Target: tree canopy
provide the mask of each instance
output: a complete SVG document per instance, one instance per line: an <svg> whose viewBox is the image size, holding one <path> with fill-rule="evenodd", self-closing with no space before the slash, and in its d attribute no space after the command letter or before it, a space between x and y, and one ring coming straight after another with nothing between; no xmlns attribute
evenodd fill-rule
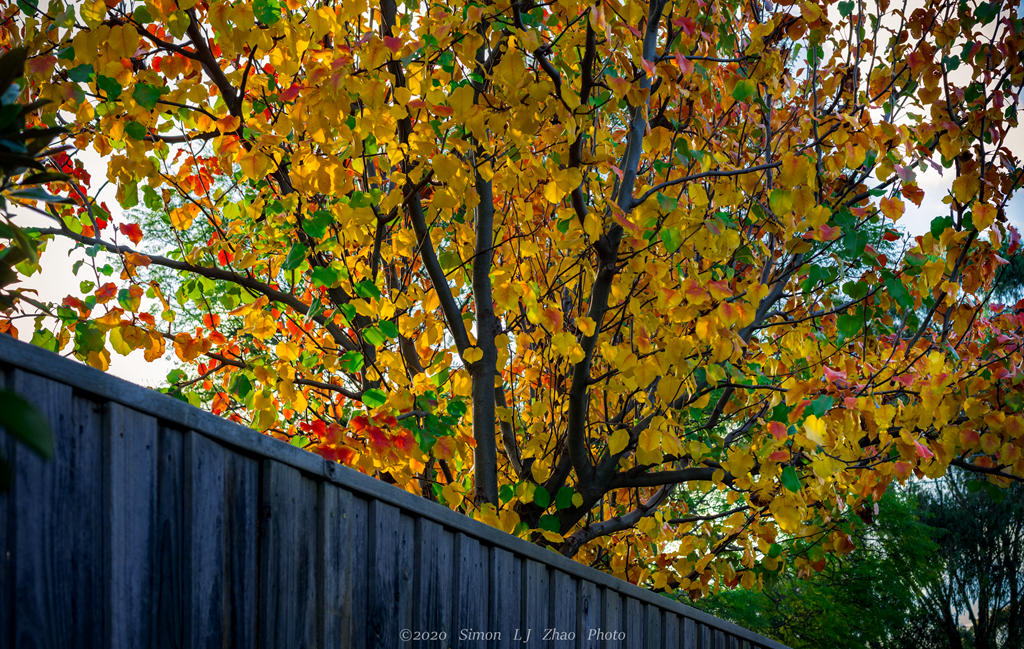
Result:
<svg viewBox="0 0 1024 649"><path fill-rule="evenodd" d="M76 241L95 262L77 293L50 307L20 302L23 312L51 314L38 320L35 342L106 368L111 352L157 358L170 348L189 369L175 375L180 392L231 418L637 582L705 594L713 580L751 586L779 564L777 539L799 536L834 554L853 550L851 517L872 509L890 484L963 466L1001 482L1024 477L1020 341L1024 314L989 304L997 270L1021 245L1003 210L1021 180L1020 162L1008 146L1024 79L1024 29L1015 4L969 0L796 2L720 0L472 1L103 0L3 2L3 43L29 48L27 93L50 102L38 117L44 125L66 124L78 154L54 155L52 166L74 177L69 206L45 206L51 224L32 236ZM905 237L898 220L926 196L916 179L930 167L950 182L928 234ZM124 212L108 210L93 194L109 181ZM107 176L82 161L89 154L104 160Z"/></svg>

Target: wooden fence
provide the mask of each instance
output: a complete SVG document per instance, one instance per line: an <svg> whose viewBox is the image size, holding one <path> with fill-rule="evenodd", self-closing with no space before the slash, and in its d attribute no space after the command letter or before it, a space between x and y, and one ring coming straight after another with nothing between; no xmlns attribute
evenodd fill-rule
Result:
<svg viewBox="0 0 1024 649"><path fill-rule="evenodd" d="M0 646L22 649L185 647L295 648L458 647L602 647L716 649L786 648L761 636L569 560L374 479L167 397L0 335L0 380L38 406L49 419L56 433L56 458L47 462L0 434L0 447L15 466L14 488L0 499Z"/></svg>

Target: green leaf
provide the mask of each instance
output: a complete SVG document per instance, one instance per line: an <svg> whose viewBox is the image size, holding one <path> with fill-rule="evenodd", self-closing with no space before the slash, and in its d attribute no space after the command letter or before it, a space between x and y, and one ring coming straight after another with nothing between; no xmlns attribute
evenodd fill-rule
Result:
<svg viewBox="0 0 1024 649"><path fill-rule="evenodd" d="M553 515L545 515L540 518L538 523L540 529L557 533L560 531L560 527L558 517Z"/></svg>
<svg viewBox="0 0 1024 649"><path fill-rule="evenodd" d="M933 219L930 223L930 232L937 240L945 230L953 225L953 219L949 216L941 216Z"/></svg>
<svg viewBox="0 0 1024 649"><path fill-rule="evenodd" d="M824 416L832 407L834 403L834 399L829 396L820 396L811 403L810 412L818 417Z"/></svg>
<svg viewBox="0 0 1024 649"><path fill-rule="evenodd" d="M108 101L114 101L118 99L122 91L122 86L118 83L116 79L102 75L98 75L96 81L97 87L105 93Z"/></svg>
<svg viewBox="0 0 1024 649"><path fill-rule="evenodd" d="M10 434L44 458L53 458L54 444L53 433L47 420L39 410L22 397L12 392L5 390L0 390L0 425Z"/></svg>
<svg viewBox="0 0 1024 649"><path fill-rule="evenodd" d="M456 399L450 400L447 405L447 410L448 414L456 418L461 418L466 413L468 409L464 401Z"/></svg>
<svg viewBox="0 0 1024 649"><path fill-rule="evenodd" d="M387 338L379 328L374 326L366 328L362 333L364 340L371 345L375 347L381 345L387 341Z"/></svg>
<svg viewBox="0 0 1024 649"><path fill-rule="evenodd" d="M515 493L515 489L513 485L509 484L503 484L499 489L499 498L502 503L507 503L513 498Z"/></svg>
<svg viewBox="0 0 1024 649"><path fill-rule="evenodd" d="M31 344L48 350L55 353L59 351L59 346L56 338L49 330L38 330L34 332L31 340Z"/></svg>
<svg viewBox="0 0 1024 649"><path fill-rule="evenodd" d="M843 18L848 17L852 12L854 7L854 3L852 0L848 0L843 2L839 2L837 6L840 13Z"/></svg>
<svg viewBox="0 0 1024 649"><path fill-rule="evenodd" d="M899 305L905 309L910 309L914 307L914 299L900 280L895 277L891 277L884 281L890 295Z"/></svg>
<svg viewBox="0 0 1024 649"><path fill-rule="evenodd" d="M299 448L304 448L310 444L310 440L308 437L301 435L296 435L289 440L290 444Z"/></svg>
<svg viewBox="0 0 1024 649"><path fill-rule="evenodd" d="M310 218L304 220L302 224L302 228L308 235L314 239L319 239L324 237L328 227L333 221L333 217L330 212L323 210L318 210L312 214Z"/></svg>
<svg viewBox="0 0 1024 649"><path fill-rule="evenodd" d="M563 486L558 491L556 495L555 502L556 507L558 510L569 509L572 505L572 499L574 492L573 488Z"/></svg>
<svg viewBox="0 0 1024 649"><path fill-rule="evenodd" d="M363 403L369 407L378 407L384 405L387 399L386 394L381 390L377 388L371 388L364 391L362 398Z"/></svg>
<svg viewBox="0 0 1024 649"><path fill-rule="evenodd" d="M233 380L229 389L231 393L243 400L253 389L252 383L247 376L239 374Z"/></svg>
<svg viewBox="0 0 1024 649"><path fill-rule="evenodd" d="M681 238L677 228L663 228L660 232L660 237L666 249L669 253L673 253L677 251L681 244Z"/></svg>
<svg viewBox="0 0 1024 649"><path fill-rule="evenodd" d="M160 87L145 83L137 83L133 91L133 98L140 106L146 109L151 110L155 108L160 97L166 90L166 88Z"/></svg>
<svg viewBox="0 0 1024 649"><path fill-rule="evenodd" d="M857 335L861 327L862 322L862 318L855 314L848 313L839 317L837 321L837 327L841 335L847 339L852 338Z"/></svg>
<svg viewBox="0 0 1024 649"><path fill-rule="evenodd" d="M281 3L277 0L255 0L253 3L253 10L255 18L265 25L274 25L281 17Z"/></svg>
<svg viewBox="0 0 1024 649"><path fill-rule="evenodd" d="M372 298L378 300L381 296L381 292L372 280L364 279L354 285L354 288L356 295L368 299Z"/></svg>
<svg viewBox="0 0 1024 649"><path fill-rule="evenodd" d="M311 272L311 276L314 286L326 288L330 288L336 285L340 279L340 275L339 271L330 267L322 267L318 266L313 268Z"/></svg>
<svg viewBox="0 0 1024 649"><path fill-rule="evenodd" d="M124 129L126 134L130 137L137 140L141 140L145 138L147 131L146 127L140 123L135 121L131 121L126 124ZM150 189L148 186L144 188L144 195L146 189ZM147 207L150 205L147 201Z"/></svg>
<svg viewBox="0 0 1024 649"><path fill-rule="evenodd" d="M742 79L734 87L732 94L733 99L740 102L745 102L756 93L756 83L748 79Z"/></svg>
<svg viewBox="0 0 1024 649"><path fill-rule="evenodd" d="M93 65L87 64L82 64L68 70L67 73L70 80L81 83L86 83L93 79L94 73Z"/></svg>
<svg viewBox="0 0 1024 649"><path fill-rule="evenodd" d="M551 503L551 496L547 489L538 484L534 492L533 501L539 508L546 509Z"/></svg>
<svg viewBox="0 0 1024 649"><path fill-rule="evenodd" d="M391 339L399 337L399 331L397 325L390 321L379 321L378 326L387 338Z"/></svg>
<svg viewBox="0 0 1024 649"><path fill-rule="evenodd" d="M281 267L282 270L293 270L299 267L305 260L308 249L304 244L298 243L294 243L290 249Z"/></svg>
<svg viewBox="0 0 1024 649"><path fill-rule="evenodd" d="M666 212L670 212L676 209L679 201L675 198L669 197L659 192L656 194L658 203L662 211Z"/></svg>
<svg viewBox="0 0 1024 649"><path fill-rule="evenodd" d="M793 492L798 492L802 486L799 478L795 470L792 466L786 466L782 472L780 482L785 488Z"/></svg>
<svg viewBox="0 0 1024 649"><path fill-rule="evenodd" d="M364 364L364 358L361 353L354 351L348 351L340 358L342 366L345 370L352 373L356 373L360 371Z"/></svg>

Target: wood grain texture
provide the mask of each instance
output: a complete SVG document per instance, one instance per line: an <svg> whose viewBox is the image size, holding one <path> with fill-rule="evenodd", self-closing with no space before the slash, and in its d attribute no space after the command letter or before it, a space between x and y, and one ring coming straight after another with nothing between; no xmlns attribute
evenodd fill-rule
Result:
<svg viewBox="0 0 1024 649"><path fill-rule="evenodd" d="M454 580L455 535L451 531L431 520L419 519L416 524L415 569L415 606L413 612L413 621L410 629L429 634L417 646L434 649L450 646L452 636L453 604L449 589ZM444 641L439 634L446 634Z"/></svg>
<svg viewBox="0 0 1024 649"><path fill-rule="evenodd" d="M19 443L13 450L14 484L10 495L14 519L14 549L13 648L104 647L106 616L98 603L106 602L103 567L106 550L103 529L103 422L99 403L75 394L70 387L17 369L13 377L13 389L36 406L49 421L55 437L55 457L46 461Z"/></svg>
<svg viewBox="0 0 1024 649"><path fill-rule="evenodd" d="M662 612L660 608L652 605L646 605L644 613L645 619L645 646L648 649L662 649Z"/></svg>
<svg viewBox="0 0 1024 649"><path fill-rule="evenodd" d="M264 464L261 521L259 631L260 642L266 647L314 648L317 641L317 617L320 613L316 584L317 532L317 491L315 483L301 474L298 470L269 459Z"/></svg>
<svg viewBox="0 0 1024 649"><path fill-rule="evenodd" d="M681 618L677 615L671 612L666 612L664 616L663 637L662 644L665 649L680 649L682 642L680 635Z"/></svg>
<svg viewBox="0 0 1024 649"><path fill-rule="evenodd" d="M523 597L523 618L524 638L526 629L532 629L532 642L537 642L537 646L541 646L539 636L550 624L549 612L551 604L550 599L550 571L547 565L533 560L525 560L524 565L522 593Z"/></svg>
<svg viewBox="0 0 1024 649"><path fill-rule="evenodd" d="M370 568L369 590L370 596L367 602L367 629L369 646L380 647L400 644L399 636L400 630L410 628L412 618L411 595L414 589L413 578L414 551L413 546L414 522L397 508L378 501L370 501L368 514L370 528L368 561Z"/></svg>
<svg viewBox="0 0 1024 649"><path fill-rule="evenodd" d="M116 403L108 403L106 414L108 424L104 444L106 459L106 483L104 508L107 516L108 552L105 563L109 580L108 597L105 607L110 631L110 646L116 649L131 649L147 645L154 634L150 612L153 608L155 580L154 567L158 560L155 541L158 504L157 494L159 422L155 419Z"/></svg>
<svg viewBox="0 0 1024 649"><path fill-rule="evenodd" d="M606 645L599 635L602 631L601 606L601 591L596 584L585 580L580 580L579 585L577 613L577 629L579 640L577 644L582 649L598 649Z"/></svg>
<svg viewBox="0 0 1024 649"><path fill-rule="evenodd" d="M487 635L495 630L488 625L488 599L491 589L488 566L488 549L471 537L457 534L455 538L456 558L456 569L452 595L455 599L452 646L458 648L481 647L481 641L487 642Z"/></svg>
<svg viewBox="0 0 1024 649"><path fill-rule="evenodd" d="M522 613L521 608L520 586L522 578L522 561L517 557L503 548L494 547L490 549L490 577L491 591L489 599L490 606L488 628L500 633L500 638L491 645L500 648L520 647L522 643L515 640L516 634L522 635L521 626Z"/></svg>
<svg viewBox="0 0 1024 649"><path fill-rule="evenodd" d="M550 626L553 634L548 646L557 647L573 647L578 646L579 636L577 632L577 587L576 580L569 574L563 571L555 570L551 582L551 609ZM565 641L570 636L572 637L572 641Z"/></svg>
<svg viewBox="0 0 1024 649"><path fill-rule="evenodd" d="M609 589L602 589L602 611L601 615L602 623L601 627L603 632L611 634L602 646L609 647L631 647L634 640L626 635L626 625L624 619L624 611L623 596L617 591Z"/></svg>

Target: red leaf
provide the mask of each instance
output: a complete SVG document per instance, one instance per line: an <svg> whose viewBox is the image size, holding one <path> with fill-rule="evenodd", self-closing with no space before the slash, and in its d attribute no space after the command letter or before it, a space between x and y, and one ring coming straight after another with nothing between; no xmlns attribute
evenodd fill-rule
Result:
<svg viewBox="0 0 1024 649"><path fill-rule="evenodd" d="M383 39L385 46L389 48L394 54L398 54L401 50L403 46L403 42L400 38L389 36L385 36Z"/></svg>
<svg viewBox="0 0 1024 649"><path fill-rule="evenodd" d="M120 224L119 227L120 232L125 235L131 240L133 244L137 244L143 239L143 234L139 225L133 223L131 224Z"/></svg>
<svg viewBox="0 0 1024 649"><path fill-rule="evenodd" d="M934 457L934 453L926 446L915 439L914 444L917 454L921 457L925 459L929 459Z"/></svg>

